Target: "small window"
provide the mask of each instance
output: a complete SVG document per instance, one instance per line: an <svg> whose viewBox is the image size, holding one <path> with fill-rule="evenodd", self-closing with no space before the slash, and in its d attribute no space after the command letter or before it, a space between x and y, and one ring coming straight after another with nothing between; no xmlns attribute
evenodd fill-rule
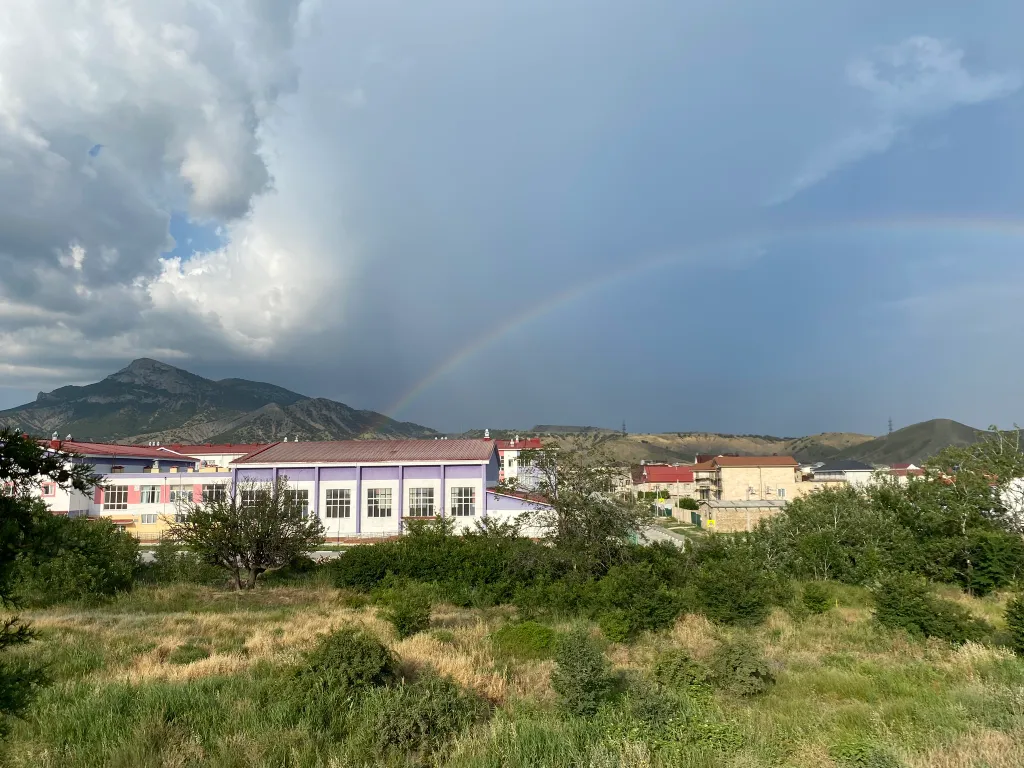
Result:
<svg viewBox="0 0 1024 768"><path fill-rule="evenodd" d="M103 487L103 510L127 510L127 486L115 486L109 485Z"/></svg>
<svg viewBox="0 0 1024 768"><path fill-rule="evenodd" d="M149 525L156 524L158 516L154 513L150 514L144 514L140 515L140 520L141 524Z"/></svg>
<svg viewBox="0 0 1024 768"><path fill-rule="evenodd" d="M42 496L49 497L54 496L56 487L54 483L44 483L41 488Z"/></svg>
<svg viewBox="0 0 1024 768"><path fill-rule="evenodd" d="M227 501L227 489L226 484L202 484L202 500L205 502L212 502L221 503Z"/></svg>
<svg viewBox="0 0 1024 768"><path fill-rule="evenodd" d="M155 504L160 502L160 496L161 486L141 486L140 502L144 504Z"/></svg>
<svg viewBox="0 0 1024 768"><path fill-rule="evenodd" d="M170 491L170 503L192 503L193 499L193 489L191 488L187 489L173 488Z"/></svg>
<svg viewBox="0 0 1024 768"><path fill-rule="evenodd" d="M784 488L778 488L777 491L777 498L782 499L786 498L786 489Z"/></svg>
<svg viewBox="0 0 1024 768"><path fill-rule="evenodd" d="M452 516L471 516L475 515L475 488L471 487L454 487L452 490Z"/></svg>
<svg viewBox="0 0 1024 768"><path fill-rule="evenodd" d="M351 491L348 489L327 489L326 494L326 518L349 518L351 515Z"/></svg>
<svg viewBox="0 0 1024 768"><path fill-rule="evenodd" d="M434 488L410 488L409 509L409 517L427 517L435 515L434 494Z"/></svg>
<svg viewBox="0 0 1024 768"><path fill-rule="evenodd" d="M372 488L367 490L367 516L380 518L392 516L392 493L391 489Z"/></svg>
<svg viewBox="0 0 1024 768"><path fill-rule="evenodd" d="M308 498L309 494L308 490L287 490L285 500L289 507L293 511L298 511L302 519L306 519L308 516L309 502Z"/></svg>
<svg viewBox="0 0 1024 768"><path fill-rule="evenodd" d="M261 491L253 489L243 490L240 493L240 506L247 508L255 507L257 503L259 492Z"/></svg>
<svg viewBox="0 0 1024 768"><path fill-rule="evenodd" d="M125 469L124 466L118 466L114 465L116 466L112 466L111 471L112 474L120 473L124 473Z"/></svg>

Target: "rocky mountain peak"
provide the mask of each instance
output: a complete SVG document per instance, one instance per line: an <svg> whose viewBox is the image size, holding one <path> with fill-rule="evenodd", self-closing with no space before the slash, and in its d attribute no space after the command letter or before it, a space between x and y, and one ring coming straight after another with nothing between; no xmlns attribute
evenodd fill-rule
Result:
<svg viewBox="0 0 1024 768"><path fill-rule="evenodd" d="M203 379L182 369L148 358L141 358L133 361L127 366L119 371L107 377L108 380L148 387L169 392L173 394L182 394L194 391Z"/></svg>

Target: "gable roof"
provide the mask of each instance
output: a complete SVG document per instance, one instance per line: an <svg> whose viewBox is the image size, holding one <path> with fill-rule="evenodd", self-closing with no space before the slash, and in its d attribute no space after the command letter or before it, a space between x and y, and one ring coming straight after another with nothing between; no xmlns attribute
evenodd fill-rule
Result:
<svg viewBox="0 0 1024 768"><path fill-rule="evenodd" d="M214 454L236 454L246 455L270 446L272 443L208 444L173 444L158 446L158 448L195 456Z"/></svg>
<svg viewBox="0 0 1024 768"><path fill-rule="evenodd" d="M820 466L814 468L814 473L829 473L853 471L874 471L874 466L855 460L845 459L826 462Z"/></svg>
<svg viewBox="0 0 1024 768"><path fill-rule="evenodd" d="M718 456L711 460L711 465L727 468L760 467L797 467L798 463L792 456Z"/></svg>
<svg viewBox="0 0 1024 768"><path fill-rule="evenodd" d="M512 450L535 450L543 448L541 438L521 438L515 441L509 440L496 440L495 442L499 451Z"/></svg>
<svg viewBox="0 0 1024 768"><path fill-rule="evenodd" d="M459 461L488 462L495 450L495 442L484 439L440 440L410 440L365 440L275 443L231 462L232 465L251 464L340 463L398 463L406 461L424 462Z"/></svg>
<svg viewBox="0 0 1024 768"><path fill-rule="evenodd" d="M639 482L656 483L691 483L695 480L692 467L657 465L643 465L639 474Z"/></svg>

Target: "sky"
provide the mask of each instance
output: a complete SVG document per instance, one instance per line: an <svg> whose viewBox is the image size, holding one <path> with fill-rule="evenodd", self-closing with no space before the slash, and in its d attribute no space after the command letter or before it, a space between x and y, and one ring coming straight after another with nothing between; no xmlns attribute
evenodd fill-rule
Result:
<svg viewBox="0 0 1024 768"><path fill-rule="evenodd" d="M1024 4L1010 0L830 0L633 0L371 2L299 0L6 0L0 7L0 408L16 406L58 386L94 382L138 357L152 357L205 376L255 378L447 431L563 423L654 431L703 431L787 435L847 430L874 434L930 418L953 418L979 427L1024 421L1024 314L1017 308L1024 289Z"/></svg>

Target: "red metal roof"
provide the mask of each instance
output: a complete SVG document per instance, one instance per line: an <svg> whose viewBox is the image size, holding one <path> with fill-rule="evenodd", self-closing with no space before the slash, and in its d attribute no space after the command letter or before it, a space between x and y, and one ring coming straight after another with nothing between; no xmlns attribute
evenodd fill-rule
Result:
<svg viewBox="0 0 1024 768"><path fill-rule="evenodd" d="M180 453L196 456L211 454L230 454L235 453L246 455L270 446L273 443L223 444L208 444L168 444L160 447Z"/></svg>
<svg viewBox="0 0 1024 768"><path fill-rule="evenodd" d="M193 456L181 454L176 451L152 446L132 446L119 444L87 442L71 440L59 441L41 441L44 447L69 453L75 453L84 456L105 456L129 458L172 459L195 460Z"/></svg>
<svg viewBox="0 0 1024 768"><path fill-rule="evenodd" d="M692 468L688 467L679 467L659 465L645 465L642 469L641 478L641 482L654 483L690 483L694 482L694 474Z"/></svg>
<svg viewBox="0 0 1024 768"><path fill-rule="evenodd" d="M495 441L479 439L457 440L365 440L285 443L280 442L235 460L230 464L333 463L396 463L407 461L488 461L495 450Z"/></svg>
<svg viewBox="0 0 1024 768"><path fill-rule="evenodd" d="M534 450L542 448L542 442L540 438L528 438L519 440L514 442L509 440L496 440L495 442L499 451L510 450Z"/></svg>

